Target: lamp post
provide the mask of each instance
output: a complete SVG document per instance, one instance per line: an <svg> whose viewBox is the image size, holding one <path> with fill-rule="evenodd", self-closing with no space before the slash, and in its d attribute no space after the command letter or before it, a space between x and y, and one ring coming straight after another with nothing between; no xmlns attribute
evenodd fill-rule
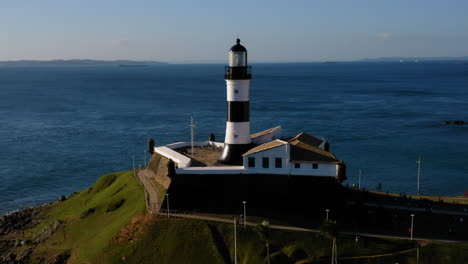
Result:
<svg viewBox="0 0 468 264"><path fill-rule="evenodd" d="M167 192L166 196L167 206L167 218L170 218L170 214L169 199L169 195Z"/></svg>
<svg viewBox="0 0 468 264"><path fill-rule="evenodd" d="M247 218L246 213L246 201L243 201L244 216L243 223L245 228L246 226L246 216Z"/></svg>
<svg viewBox="0 0 468 264"><path fill-rule="evenodd" d="M236 218L234 218L234 245L234 263L237 264L237 242L236 225Z"/></svg>
<svg viewBox="0 0 468 264"><path fill-rule="evenodd" d="M329 211L331 210L327 209L326 210L326 220L329 220Z"/></svg>
<svg viewBox="0 0 468 264"><path fill-rule="evenodd" d="M135 174L135 164L134 157L132 154L131 158L132 156L132 161L133 171Z"/></svg>
<svg viewBox="0 0 468 264"><path fill-rule="evenodd" d="M147 163L146 150L144 150L144 166L147 167Z"/></svg>
<svg viewBox="0 0 468 264"><path fill-rule="evenodd" d="M413 234L414 220L414 214L411 214L411 227L410 232L411 230L410 235L410 239L413 240Z"/></svg>
<svg viewBox="0 0 468 264"><path fill-rule="evenodd" d="M417 193L419 196L420 192L420 176L421 164L421 160L419 155L417 162L416 160L417 165L418 163L418 168L417 183Z"/></svg>

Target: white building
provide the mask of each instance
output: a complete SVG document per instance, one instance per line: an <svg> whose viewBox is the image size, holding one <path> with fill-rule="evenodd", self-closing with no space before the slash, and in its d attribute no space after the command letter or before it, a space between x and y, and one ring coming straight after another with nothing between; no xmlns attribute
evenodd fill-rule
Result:
<svg viewBox="0 0 468 264"><path fill-rule="evenodd" d="M155 148L156 152L174 161L177 165L176 174L182 174L259 174L293 175L300 176L316 176L335 177L341 181L346 180L346 167L344 162L338 160L335 155L328 151L329 146L326 140L314 137L305 133L301 133L291 138L283 138L281 135L281 127L276 127L265 131L257 133L251 136L252 140L258 146L255 146L243 154L242 164L238 166L191 166L191 159L187 156L180 153L176 150L185 147L190 146L190 142L181 142ZM207 146L213 146L221 148L223 143L206 141L208 142L194 142L197 147Z"/></svg>
<svg viewBox="0 0 468 264"><path fill-rule="evenodd" d="M243 165L246 170L253 174L262 173L267 173L291 175L318 176L327 176L338 177L342 166L344 166L343 162L338 160L333 154L325 150L327 143L324 139L319 139L305 133L301 133L290 139L277 139L260 145L251 149L243 155Z"/></svg>

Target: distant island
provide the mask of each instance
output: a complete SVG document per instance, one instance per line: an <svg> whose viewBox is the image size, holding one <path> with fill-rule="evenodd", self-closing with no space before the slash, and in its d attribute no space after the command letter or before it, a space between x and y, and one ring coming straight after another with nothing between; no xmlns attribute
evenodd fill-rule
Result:
<svg viewBox="0 0 468 264"><path fill-rule="evenodd" d="M111 61L103 60L81 59L72 59L70 60L27 60L5 61L0 61L0 66L144 66L159 65L163 65L167 64L166 62L152 61L144 61L122 60L109 60Z"/></svg>

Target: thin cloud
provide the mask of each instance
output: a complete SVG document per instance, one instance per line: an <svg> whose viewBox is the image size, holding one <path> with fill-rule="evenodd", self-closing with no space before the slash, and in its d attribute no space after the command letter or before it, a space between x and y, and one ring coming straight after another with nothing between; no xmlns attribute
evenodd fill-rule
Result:
<svg viewBox="0 0 468 264"><path fill-rule="evenodd" d="M376 34L376 37L383 40L389 39L393 37L393 34L388 32L382 32L384 33L380 33Z"/></svg>

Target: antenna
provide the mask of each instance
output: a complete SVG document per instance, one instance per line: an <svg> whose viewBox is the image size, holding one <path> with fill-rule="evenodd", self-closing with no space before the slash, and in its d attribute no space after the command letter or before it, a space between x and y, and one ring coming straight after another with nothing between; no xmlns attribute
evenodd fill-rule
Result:
<svg viewBox="0 0 468 264"><path fill-rule="evenodd" d="M191 122L190 126L191 130L191 153L193 156L194 152L194 135L195 131L194 131L196 126L195 126L194 122L193 115L191 115Z"/></svg>

